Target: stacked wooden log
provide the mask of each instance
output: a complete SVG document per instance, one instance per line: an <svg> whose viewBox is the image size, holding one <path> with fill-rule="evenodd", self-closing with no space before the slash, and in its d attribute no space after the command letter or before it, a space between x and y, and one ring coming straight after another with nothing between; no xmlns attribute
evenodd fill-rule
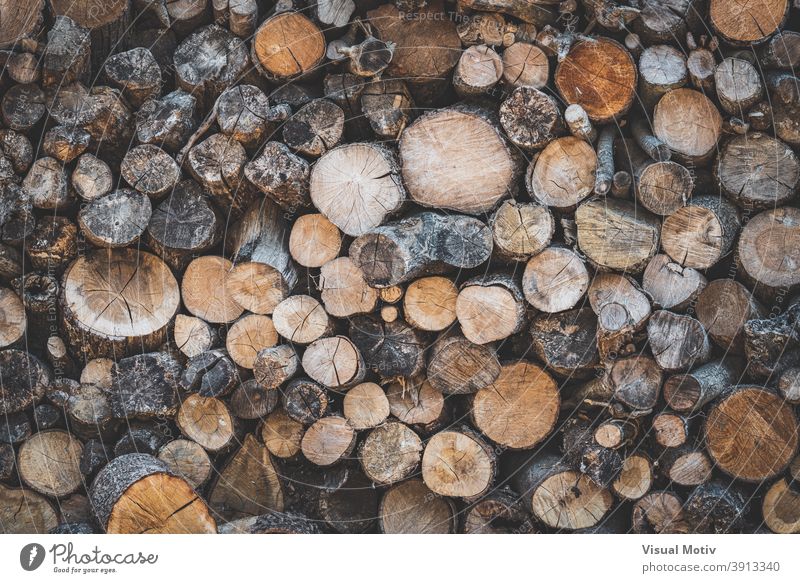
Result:
<svg viewBox="0 0 800 583"><path fill-rule="evenodd" d="M800 81L793 72L800 56L800 13L785 0L738 3L725 0L515 0L127 1L112 2L0 0L0 56L3 60L0 143L0 532L442 533L539 532L800 532L800 467L797 407L800 402L800 125Z"/></svg>

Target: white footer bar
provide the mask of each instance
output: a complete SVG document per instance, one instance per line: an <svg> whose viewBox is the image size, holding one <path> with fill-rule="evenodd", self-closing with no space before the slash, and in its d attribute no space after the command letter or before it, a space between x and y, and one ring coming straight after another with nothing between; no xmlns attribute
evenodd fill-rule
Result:
<svg viewBox="0 0 800 583"><path fill-rule="evenodd" d="M203 535L47 536L0 535L0 581L58 581L92 579L104 581L146 583L158 580L174 583L255 581L259 583L319 580L328 583L459 581L487 583L508 580L535 582L553 580L580 581L580 576L592 581L673 581L731 582L742 581L800 581L800 537L770 535L569 535L447 536L239 535L213 536Z"/></svg>

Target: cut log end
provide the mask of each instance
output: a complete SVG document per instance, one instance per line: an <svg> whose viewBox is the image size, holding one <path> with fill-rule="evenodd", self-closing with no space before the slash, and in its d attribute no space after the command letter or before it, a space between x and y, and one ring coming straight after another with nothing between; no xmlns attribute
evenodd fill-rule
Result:
<svg viewBox="0 0 800 583"><path fill-rule="evenodd" d="M712 408L706 421L705 436L708 452L721 469L736 478L750 482L759 482L776 476L786 468L794 456L798 446L797 420L792 409L775 394L762 387L743 387L724 398ZM772 420L769 424L759 424L753 414L756 410L760 418Z"/></svg>
<svg viewBox="0 0 800 583"><path fill-rule="evenodd" d="M330 416L321 419L309 427L302 439L301 447L304 457L317 466L329 466L339 461L351 453L355 445L355 432L343 417Z"/></svg>
<svg viewBox="0 0 800 583"><path fill-rule="evenodd" d="M625 113L632 104L636 89L637 73L632 57L624 47L613 40L602 38L595 40L578 42L572 48L565 59L559 64L555 74L555 84L567 103L579 103L586 111L593 122L606 122Z"/></svg>
<svg viewBox="0 0 800 583"><path fill-rule="evenodd" d="M455 531L455 516L452 504L445 498L437 496L419 479L411 479L396 485L387 490L380 503L378 520L381 531L386 534L448 534Z"/></svg>
<svg viewBox="0 0 800 583"><path fill-rule="evenodd" d="M165 264L157 257L148 253L125 248L111 251L93 251L75 261L68 269L64 276L63 301L65 326L74 346L81 346L90 357L121 355L133 349L155 349L166 340L166 327L177 311L181 296L175 279ZM97 291L84 293L86 289Z"/></svg>
<svg viewBox="0 0 800 583"><path fill-rule="evenodd" d="M216 524L206 505L183 479L170 474L166 464L147 454L129 454L115 459L102 470L95 479L90 490L90 496L101 524L107 533L216 533Z"/></svg>
<svg viewBox="0 0 800 583"><path fill-rule="evenodd" d="M491 210L499 200L514 191L517 172L516 163L498 128L480 112L452 109L431 112L421 117L406 129L401 136L400 145L403 178L412 199L422 205L469 213L479 213ZM453 176L459 176L454 183Z"/></svg>
<svg viewBox="0 0 800 583"><path fill-rule="evenodd" d="M475 436L453 430L437 433L426 445L422 460L422 473L424 482L433 492L446 496L463 497L467 498L481 495L488 491L496 471L494 455L485 443Z"/></svg>
<svg viewBox="0 0 800 583"><path fill-rule="evenodd" d="M253 59L269 77L279 80L286 80L312 72L321 62L325 55L325 40L319 28L302 13L289 11L277 14L264 21L255 33L252 47Z"/></svg>

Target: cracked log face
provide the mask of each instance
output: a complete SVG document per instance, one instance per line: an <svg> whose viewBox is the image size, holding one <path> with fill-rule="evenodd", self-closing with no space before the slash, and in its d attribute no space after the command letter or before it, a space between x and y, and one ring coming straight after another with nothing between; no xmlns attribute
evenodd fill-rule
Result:
<svg viewBox="0 0 800 583"><path fill-rule="evenodd" d="M213 469L210 459L204 448L194 441L186 439L177 439L170 442L159 450L158 459L165 463L170 470L184 479L195 489L200 488L209 478Z"/></svg>
<svg viewBox="0 0 800 583"><path fill-rule="evenodd" d="M568 248L556 247L549 247L530 259L525 268L522 281L522 290L528 303L543 312L554 313L573 308L588 289L590 277L584 263L578 255Z"/></svg>
<svg viewBox="0 0 800 583"><path fill-rule="evenodd" d="M293 259L299 264L305 267L318 268L335 259L338 255L342 246L342 235L338 228L321 213L314 213L298 217L292 227L289 242L289 249Z"/></svg>
<svg viewBox="0 0 800 583"><path fill-rule="evenodd" d="M486 436L499 445L513 449L530 449L542 441L553 429L557 420L560 403L558 385L552 377L536 364L521 361L516 363L503 366L499 376L495 382L477 392L474 399L472 416L475 424Z"/></svg>
<svg viewBox="0 0 800 583"><path fill-rule="evenodd" d="M520 203L514 200L508 200L503 202L493 216L491 222L491 226L493 238L493 250L504 259L518 261L523 261L542 251L550 242L555 230L555 223L552 214L546 206L533 203Z"/></svg>
<svg viewBox="0 0 800 583"><path fill-rule="evenodd" d="M668 371L678 371L691 368L708 360L710 353L710 347L706 331L702 324L691 316L675 314L665 310L658 310L649 319L647 327L649 340L654 358L661 368Z"/></svg>
<svg viewBox="0 0 800 583"><path fill-rule="evenodd" d="M729 475L747 482L760 482L779 475L789 464L797 451L798 445L797 419L792 407L776 394L769 390L758 386L749 386L740 388L724 398L711 409L706 422L705 437L708 452L720 468Z"/></svg>
<svg viewBox="0 0 800 583"><path fill-rule="evenodd" d="M404 131L400 139L400 153L403 177L411 198L420 205L474 214L490 211L502 199L514 191L518 169L500 130L480 112L454 109L432 111L421 117Z"/></svg>
<svg viewBox="0 0 800 583"><path fill-rule="evenodd" d="M330 320L328 314L319 302L315 298L305 295L296 295L288 298L277 305L273 313L273 321L275 328L280 335L292 343L297 344L309 344L324 335L330 328Z"/></svg>
<svg viewBox="0 0 800 583"><path fill-rule="evenodd" d="M324 99L319 99L311 102L302 108L288 119L283 126L283 138L286 145L304 155L311 157L320 156L337 145L343 136L344 129L345 115L341 108L331 101Z"/></svg>
<svg viewBox="0 0 800 583"><path fill-rule="evenodd" d="M636 502L633 509L632 526L633 531L640 534L682 534L691 532L691 527L685 515L683 507L684 503L682 499L672 492L666 491L662 492L651 492Z"/></svg>
<svg viewBox="0 0 800 583"><path fill-rule="evenodd" d="M652 463L646 456L638 454L633 454L624 460L622 469L618 478L612 485L614 493L623 500L637 500L647 493L652 486L653 480L653 472Z"/></svg>
<svg viewBox="0 0 800 583"><path fill-rule="evenodd" d="M356 433L344 418L337 416L329 416L318 420L309 427L302 439L301 447L304 457L313 464L324 467L329 466L348 456L352 452L356 442Z"/></svg>
<svg viewBox="0 0 800 583"><path fill-rule="evenodd" d="M637 81L636 67L630 54L617 42L607 38L599 38L596 40L580 42L573 46L565 59L559 64L555 74L555 84L559 92L568 104L577 103L584 108L592 121L599 122L606 122L627 112L634 100Z"/></svg>
<svg viewBox="0 0 800 583"><path fill-rule="evenodd" d="M253 60L257 62L268 76L279 80L297 77L314 70L321 62L325 54L325 39L318 27L303 14L296 12L283 12L264 21L256 32L252 46Z"/></svg>
<svg viewBox="0 0 800 583"><path fill-rule="evenodd" d="M742 354L744 350L744 326L748 320L766 317L767 311L752 295L744 285L732 279L721 279L710 282L697 297L696 308L697 317L707 330L712 340L725 350L737 354Z"/></svg>
<svg viewBox="0 0 800 583"><path fill-rule="evenodd" d="M59 517L52 503L46 498L31 490L19 488L13 488L0 484L0 522L3 526L5 534L24 534L48 532L59 524ZM25 512L19 512L20 508L25 508Z"/></svg>
<svg viewBox="0 0 800 583"><path fill-rule="evenodd" d="M72 338L71 346L78 347L91 358L101 356L118 357L134 350L154 350L166 340L167 326L178 310L180 298L177 282L167 266L158 257L146 252L126 248L115 250L95 250L76 260L66 271L63 282L63 303L65 327Z"/></svg>
<svg viewBox="0 0 800 583"><path fill-rule="evenodd" d="M537 201L544 205L561 210L567 210L573 207L591 194L595 184L595 171L597 160L595 152L590 144L575 137L570 136L551 141L544 149L536 160L529 168L527 179L528 190Z"/></svg>
<svg viewBox="0 0 800 583"><path fill-rule="evenodd" d="M375 383L368 382L359 384L348 391L343 400L343 412L349 424L356 430L363 430L379 426L387 419L390 413L390 403L383 388Z"/></svg>
<svg viewBox="0 0 800 583"><path fill-rule="evenodd" d="M225 90L220 96L216 104L216 121L221 131L248 147L255 147L259 145L264 137L271 132L271 112L268 98L259 88L252 85L239 85Z"/></svg>
<svg viewBox="0 0 800 583"><path fill-rule="evenodd" d="M595 526L612 505L612 497L609 491L600 488L586 476L577 472L567 471L548 478L536 491L532 498L531 504L534 514L543 522L553 528L567 528L573 530ZM581 496L587 499L580 500Z"/></svg>
<svg viewBox="0 0 800 583"><path fill-rule="evenodd" d="M456 313L463 332L466 338L476 344L485 344L504 339L520 331L525 321L525 309L518 289L509 289L501 285L473 285L469 284L459 294L456 304Z"/></svg>
<svg viewBox="0 0 800 583"><path fill-rule="evenodd" d="M612 506L613 497L610 491L598 485L586 475L570 469L555 452L543 450L532 457L530 453L524 454L524 461L511 479L518 492L523 493L522 500L525 505L539 521L549 527L561 530L575 530L592 527L600 522Z"/></svg>
<svg viewBox="0 0 800 583"><path fill-rule="evenodd" d="M785 204L795 195L800 177L800 162L791 148L779 140L763 134L736 136L722 148L715 169L717 176L726 195L743 208L771 208Z"/></svg>
<svg viewBox="0 0 800 583"><path fill-rule="evenodd" d="M713 102L702 93L686 88L680 88L666 93L659 101L654 109L653 128L656 137L666 144L679 159L700 164L709 159L716 151L716 147L722 131L722 117Z"/></svg>
<svg viewBox="0 0 800 583"><path fill-rule="evenodd" d="M235 300L232 294L224 285L233 267L232 263L223 257L213 256L202 256L191 262L184 273L182 284L182 290L183 302L190 313L211 323L228 323L238 318L245 311Z"/></svg>
<svg viewBox="0 0 800 583"><path fill-rule="evenodd" d="M422 442L415 432L402 423L396 422L387 422L371 431L365 439L359 452L363 469L366 476L374 482L381 485L387 485L399 482L412 476L419 464L423 448Z"/></svg>
<svg viewBox="0 0 800 583"><path fill-rule="evenodd" d="M781 289L786 288L794 292L800 285L800 273L797 268L800 264L800 210L790 207L784 207L773 210L765 211L752 218L744 227L738 242L738 250L741 261L741 265L748 282L757 282L756 293L762 292L772 297Z"/></svg>
<svg viewBox="0 0 800 583"><path fill-rule="evenodd" d="M317 339L309 345L302 357L302 365L307 374L314 380L330 388L342 388L358 382L362 379L365 373L365 366L359 351L348 337L340 336Z"/></svg>
<svg viewBox="0 0 800 583"><path fill-rule="evenodd" d="M9 289L0 287L0 348L14 344L24 336L26 328L26 314L24 305L21 299Z"/></svg>
<svg viewBox="0 0 800 583"><path fill-rule="evenodd" d="M191 394L183 401L176 417L176 422L182 433L190 439L199 444L208 452L216 453L230 447L235 438L233 418L225 403L213 397L203 397L197 394Z"/></svg>
<svg viewBox="0 0 800 583"><path fill-rule="evenodd" d="M18 464L20 475L25 484L38 492L47 496L62 497L74 492L83 484L83 477L80 470L79 463L83 446L79 440L65 431L58 430L40 431L26 440L20 449Z"/></svg>
<svg viewBox="0 0 800 583"><path fill-rule="evenodd" d="M734 44L757 43L767 38L780 27L789 11L789 0L757 0L753 2L731 2L727 0L711 0L709 6L709 20L714 30L726 40Z"/></svg>
<svg viewBox="0 0 800 583"><path fill-rule="evenodd" d="M629 273L642 272L658 249L660 231L658 222L655 216L628 201L621 200L592 198L578 207L575 215L578 241L581 251L588 257L590 261L601 268L614 269Z"/></svg>
<svg viewBox="0 0 800 583"><path fill-rule="evenodd" d="M180 178L180 170L174 159L158 147L145 144L131 149L125 156L121 165L121 173L126 182L138 191L152 198L158 198L164 195L176 185Z"/></svg>
<svg viewBox="0 0 800 583"><path fill-rule="evenodd" d="M216 524L205 503L185 480L172 474L165 464L151 455L143 454L128 454L116 458L101 470L91 486L90 495L100 521L106 532L112 534L152 533L156 534L187 533L216 533Z"/></svg>
<svg viewBox="0 0 800 583"><path fill-rule="evenodd" d="M416 479L411 479L394 486L386 491L380 503L378 520L381 531L386 534L446 534L454 532L456 517L453 504L445 498L435 496L422 480Z"/></svg>
<svg viewBox="0 0 800 583"><path fill-rule="evenodd" d="M705 269L714 265L731 249L734 239L740 228L739 214L734 206L725 199L708 196L697 196L686 206L680 208L664 220L661 233L663 250L676 262L683 266L698 269Z"/></svg>
<svg viewBox="0 0 800 583"><path fill-rule="evenodd" d="M671 161L650 163L637 178L636 185L637 198L645 208L656 214L665 216L674 213L686 204L694 189L694 183L691 171L681 165Z"/></svg>
<svg viewBox="0 0 800 583"><path fill-rule="evenodd" d="M639 84L639 97L647 107L652 107L662 95L672 89L680 87L686 84L688 77L686 58L680 51L670 45L658 45L645 49L640 57L639 64L640 79Z"/></svg>
<svg viewBox="0 0 800 583"><path fill-rule="evenodd" d="M276 345L278 340L278 334L271 318L263 315L249 314L236 321L228 330L226 341L226 348L232 360L238 365L246 369L253 369L258 353L265 348L270 348Z"/></svg>
<svg viewBox="0 0 800 583"><path fill-rule="evenodd" d="M676 38L681 39L685 38L687 27L687 21L692 22L692 18L696 18L694 7L694 0L643 0L641 8L641 12L638 19L633 22L633 30L643 39L650 43L671 42Z"/></svg>
<svg viewBox="0 0 800 583"><path fill-rule="evenodd" d="M549 74L549 63L547 57L541 49L534 45L524 42L516 42L504 50L502 55L503 69L503 81L510 86L519 87L525 86L539 89L547 85Z"/></svg>
<svg viewBox="0 0 800 583"><path fill-rule="evenodd" d="M154 206L145 235L147 243L154 250L173 268L182 270L194 255L211 248L220 238L222 217L203 193L200 185L191 180L184 180L174 187L161 204Z"/></svg>
<svg viewBox="0 0 800 583"><path fill-rule="evenodd" d="M394 155L387 149L377 144L357 143L338 147L324 154L315 165L311 173L310 184L311 199L315 206L335 225L347 235L358 236L367 232L383 223L388 215L398 210L405 198L405 190L400 179L398 165Z"/></svg>
<svg viewBox="0 0 800 583"><path fill-rule="evenodd" d="M466 497L480 496L488 491L494 478L496 470L496 461L493 451L476 434L454 430L448 430L438 433L430 439L425 448L422 459L422 475L427 486L434 492L443 496Z"/></svg>
<svg viewBox="0 0 800 583"><path fill-rule="evenodd" d="M489 91L501 79L503 72L502 59L492 48L482 45L467 48L462 54L455 70L453 80L457 92L465 97L472 95L478 95Z"/></svg>

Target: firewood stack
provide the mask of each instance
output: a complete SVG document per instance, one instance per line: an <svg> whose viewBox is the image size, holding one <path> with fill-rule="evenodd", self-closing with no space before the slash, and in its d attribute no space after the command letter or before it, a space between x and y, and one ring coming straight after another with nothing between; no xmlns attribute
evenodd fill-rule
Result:
<svg viewBox="0 0 800 583"><path fill-rule="evenodd" d="M3 61L0 148L0 532L205 532L480 533L495 532L800 532L800 467L797 407L800 402L800 160L799 11L787 0L562 0L412 0L380 1L116 0L97 5L89 0L1 0L0 53Z"/></svg>

